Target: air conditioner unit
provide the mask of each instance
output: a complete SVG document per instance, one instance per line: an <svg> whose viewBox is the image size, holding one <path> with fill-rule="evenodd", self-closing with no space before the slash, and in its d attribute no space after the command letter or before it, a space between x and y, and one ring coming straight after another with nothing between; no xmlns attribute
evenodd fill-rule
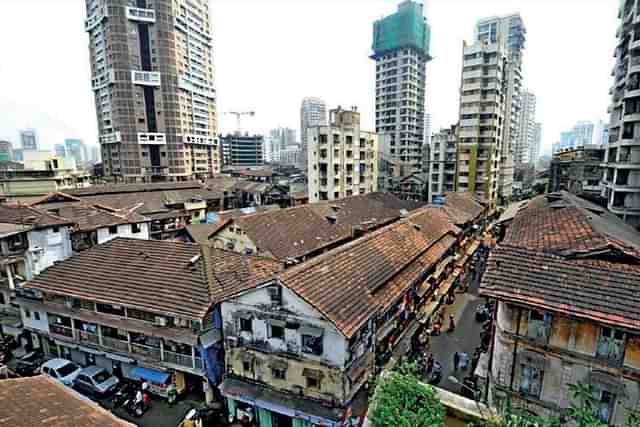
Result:
<svg viewBox="0 0 640 427"><path fill-rule="evenodd" d="M161 326L163 327L167 325L167 319L164 317L156 316L154 320L154 324L157 326Z"/></svg>
<svg viewBox="0 0 640 427"><path fill-rule="evenodd" d="M226 336L226 341L227 345L229 348L233 348L238 346L239 341L238 337L232 336L228 336L227 338Z"/></svg>

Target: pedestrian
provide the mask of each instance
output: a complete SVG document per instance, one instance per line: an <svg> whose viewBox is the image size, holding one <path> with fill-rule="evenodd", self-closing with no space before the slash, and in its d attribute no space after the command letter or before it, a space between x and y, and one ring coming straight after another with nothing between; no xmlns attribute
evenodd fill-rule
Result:
<svg viewBox="0 0 640 427"><path fill-rule="evenodd" d="M453 356L454 367L454 371L457 371L460 361L460 356L458 352L455 352Z"/></svg>
<svg viewBox="0 0 640 427"><path fill-rule="evenodd" d="M429 373L432 371L434 362L433 355L431 354L429 354L427 358L426 368L426 372Z"/></svg>
<svg viewBox="0 0 640 427"><path fill-rule="evenodd" d="M450 322L449 327L449 331L452 332L455 330L455 322L453 314L450 314L449 319Z"/></svg>

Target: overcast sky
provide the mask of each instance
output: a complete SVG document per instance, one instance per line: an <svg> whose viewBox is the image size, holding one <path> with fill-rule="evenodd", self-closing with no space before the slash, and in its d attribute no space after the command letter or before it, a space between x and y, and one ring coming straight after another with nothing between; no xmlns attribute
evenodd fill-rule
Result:
<svg viewBox="0 0 640 427"><path fill-rule="evenodd" d="M304 96L320 96L332 107L357 105L362 112L363 127L373 129L375 66L369 58L373 20L395 11L400 0L211 0L214 38L214 55L219 111L255 110L256 116L243 122L244 128L261 132L277 126L299 127L299 104ZM576 120L606 119L617 22L617 0L426 0L426 16L432 27L432 61L427 66L428 81L427 106L432 115L434 129L456 123L458 110L462 40L471 40L475 23L479 18L520 12L527 28L527 40L524 58L524 85L538 95L537 119L543 123L543 150L547 151L563 129L569 129ZM17 142L17 129L29 126L38 128L43 145L50 147L68 137L79 137L90 143L97 142L96 120L90 83L87 34L83 30L84 0L0 0L0 137ZM235 117L220 114L220 132L235 130Z"/></svg>

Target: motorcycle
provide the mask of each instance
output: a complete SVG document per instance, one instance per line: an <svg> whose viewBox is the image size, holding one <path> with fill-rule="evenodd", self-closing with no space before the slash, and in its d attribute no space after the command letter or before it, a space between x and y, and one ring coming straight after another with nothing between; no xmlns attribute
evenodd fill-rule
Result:
<svg viewBox="0 0 640 427"><path fill-rule="evenodd" d="M148 402L148 395L144 392L142 400L136 400L135 396L126 400L123 405L128 414L134 417L139 418L151 408Z"/></svg>
<svg viewBox="0 0 640 427"><path fill-rule="evenodd" d="M439 362L434 360L433 363L431 371L427 377L428 383L434 385L436 385L441 381L442 377L442 366Z"/></svg>
<svg viewBox="0 0 640 427"><path fill-rule="evenodd" d="M136 390L134 386L130 384L126 383L122 383L114 394L112 400L112 404L113 408L116 408L124 405L126 401L135 399Z"/></svg>

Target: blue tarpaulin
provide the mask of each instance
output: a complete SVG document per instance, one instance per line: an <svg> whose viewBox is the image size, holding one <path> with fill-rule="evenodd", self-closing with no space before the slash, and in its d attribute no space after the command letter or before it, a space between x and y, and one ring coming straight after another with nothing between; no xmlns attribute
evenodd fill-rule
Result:
<svg viewBox="0 0 640 427"><path fill-rule="evenodd" d="M166 384L170 378L170 374L168 373L153 369L140 367L135 367L132 371L132 376L136 377L137 379L147 381L156 384Z"/></svg>

